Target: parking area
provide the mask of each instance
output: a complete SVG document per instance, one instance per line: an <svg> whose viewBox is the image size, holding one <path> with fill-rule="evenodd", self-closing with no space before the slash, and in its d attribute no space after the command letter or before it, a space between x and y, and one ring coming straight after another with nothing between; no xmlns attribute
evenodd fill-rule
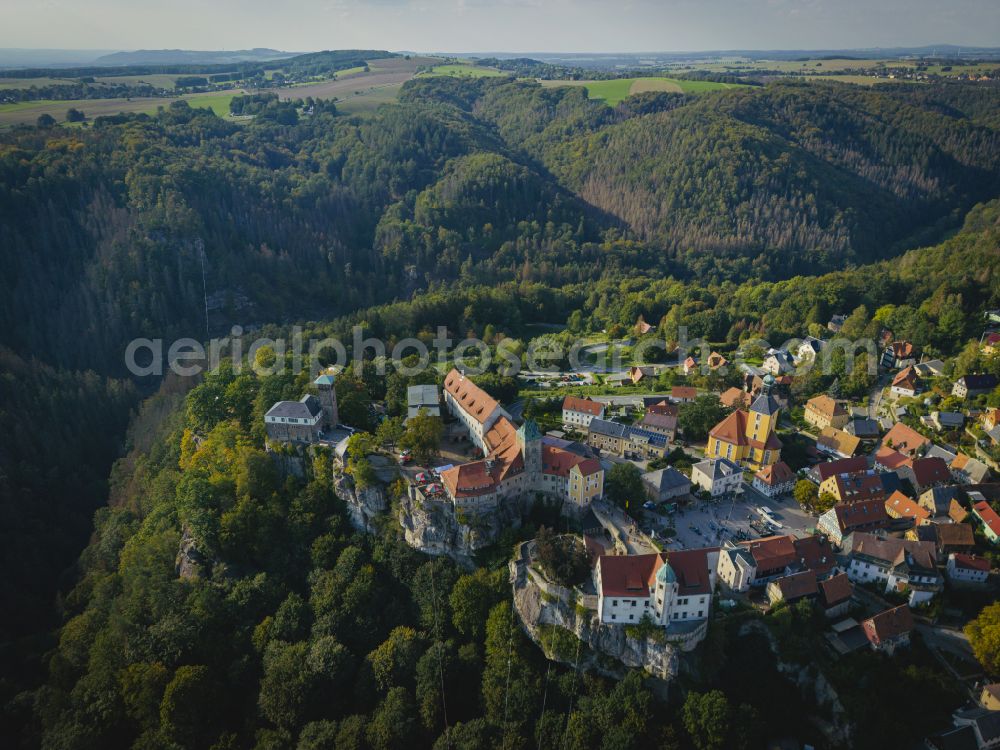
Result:
<svg viewBox="0 0 1000 750"><path fill-rule="evenodd" d="M772 534L791 534L798 537L808 536L815 527L817 519L802 510L790 496L768 498L745 484L741 493L709 501L695 500L678 508L674 514L667 515L654 511L643 511L642 526L656 531L659 539L664 530L675 529L673 541L667 545L667 549L686 549L720 545L728 539L749 539ZM761 517L756 509L762 506L773 510L771 517L783 526L779 531L768 532L760 523Z"/></svg>

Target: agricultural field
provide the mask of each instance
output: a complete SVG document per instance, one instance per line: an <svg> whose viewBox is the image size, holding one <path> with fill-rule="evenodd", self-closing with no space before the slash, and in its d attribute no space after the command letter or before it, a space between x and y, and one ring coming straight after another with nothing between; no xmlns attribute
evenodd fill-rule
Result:
<svg viewBox="0 0 1000 750"><path fill-rule="evenodd" d="M614 106L632 94L651 91L664 91L678 93L701 93L740 86L742 84L734 84L705 81L678 79L663 77L642 77L592 81L588 80L580 81L547 80L539 81L543 86L552 87L570 85L587 87L589 99L603 100L610 106Z"/></svg>
<svg viewBox="0 0 1000 750"><path fill-rule="evenodd" d="M106 83L138 84L143 83L151 85L158 88L169 89L175 88L175 82L178 77L182 77L178 74L154 74L150 75L111 76L95 78L95 83L99 84Z"/></svg>
<svg viewBox="0 0 1000 750"><path fill-rule="evenodd" d="M9 89L31 88L33 86L39 87L43 86L76 83L75 79L56 78L46 77L41 77L37 78L0 78L0 90Z"/></svg>
<svg viewBox="0 0 1000 750"><path fill-rule="evenodd" d="M421 74L424 75L462 77L496 77L506 75L500 71L492 68L475 65L458 63L433 66L431 70Z"/></svg>
<svg viewBox="0 0 1000 750"><path fill-rule="evenodd" d="M393 83L367 89L355 94L350 94L339 99L336 104L338 112L349 114L365 114L373 112L384 104L394 103L397 99L403 83Z"/></svg>
<svg viewBox="0 0 1000 750"><path fill-rule="evenodd" d="M186 100L193 107L209 107L219 116L228 116L230 102L234 96L242 92L234 90L218 92L188 95L176 98L162 97L126 100L119 98L58 101L54 100L44 100L0 105L0 128L21 124L33 124L41 114L49 114L59 122L64 122L67 110L72 107L83 111L88 120L101 116L113 115L124 112L154 114L159 107L169 107L171 103L180 99Z"/></svg>
<svg viewBox="0 0 1000 750"><path fill-rule="evenodd" d="M906 84L904 83L916 84L920 82L910 79L891 79L884 77L877 78L873 76L861 75L839 74L841 75L817 75L809 76L807 80L810 82L836 82L867 86L879 84Z"/></svg>

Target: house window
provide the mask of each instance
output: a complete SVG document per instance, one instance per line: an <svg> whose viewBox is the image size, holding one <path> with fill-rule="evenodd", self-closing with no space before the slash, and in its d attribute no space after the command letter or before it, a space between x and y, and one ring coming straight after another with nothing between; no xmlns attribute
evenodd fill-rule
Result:
<svg viewBox="0 0 1000 750"><path fill-rule="evenodd" d="M629 614L629 620L632 621L634 620L634 614Z"/></svg>
<svg viewBox="0 0 1000 750"><path fill-rule="evenodd" d="M616 615L614 614L612 614L611 617L612 620L616 620Z"/></svg>

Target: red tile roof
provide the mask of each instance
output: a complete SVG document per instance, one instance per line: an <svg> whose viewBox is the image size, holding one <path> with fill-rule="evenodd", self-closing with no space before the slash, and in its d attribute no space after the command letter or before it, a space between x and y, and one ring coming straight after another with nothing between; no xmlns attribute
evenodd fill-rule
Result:
<svg viewBox="0 0 1000 750"><path fill-rule="evenodd" d="M603 403L597 402L590 399L569 395L564 398L562 409L572 411L588 414L592 416L599 417L603 414L605 408Z"/></svg>
<svg viewBox="0 0 1000 750"><path fill-rule="evenodd" d="M839 573L819 583L820 595L825 607L832 607L850 599L853 593L853 586L845 573Z"/></svg>
<svg viewBox="0 0 1000 750"><path fill-rule="evenodd" d="M598 562L600 569L601 593L605 596L630 597L647 597L655 581L655 575L663 563L663 553L651 554L614 556L602 555Z"/></svg>
<svg viewBox="0 0 1000 750"><path fill-rule="evenodd" d="M914 460L912 464L912 470L917 484L921 487L926 487L933 484L945 483L951 480L951 475L947 464L942 458L935 456L934 457L924 458Z"/></svg>
<svg viewBox="0 0 1000 750"><path fill-rule="evenodd" d="M889 447L912 458L920 449L930 445L932 442L902 422L897 422L882 439L881 446Z"/></svg>
<svg viewBox="0 0 1000 750"><path fill-rule="evenodd" d="M849 533L852 529L865 527L874 524L880 526L885 526L888 522L884 501L880 498L837 504L834 508L835 515L840 529L845 534Z"/></svg>
<svg viewBox="0 0 1000 750"><path fill-rule="evenodd" d="M646 407L646 415L653 414L673 416L678 416L679 410L677 405L666 400L664 400Z"/></svg>
<svg viewBox="0 0 1000 750"><path fill-rule="evenodd" d="M816 466L816 471L822 481L836 474L862 472L867 470L867 459L863 456L846 458L824 463L821 463Z"/></svg>
<svg viewBox="0 0 1000 750"><path fill-rule="evenodd" d="M972 570L989 572L991 568L990 562L983 558L972 555L961 553L954 553L954 562L956 567Z"/></svg>
<svg viewBox="0 0 1000 750"><path fill-rule="evenodd" d="M884 611L864 621L863 626L865 634L869 641L877 646L884 642L908 633L913 629L912 613L907 605L900 606Z"/></svg>
<svg viewBox="0 0 1000 750"><path fill-rule="evenodd" d="M786 535L778 535L740 543L740 545L748 549L752 555L759 571L769 571L784 568L796 561L797 557L793 537Z"/></svg>
<svg viewBox="0 0 1000 750"><path fill-rule="evenodd" d="M781 577L774 582L785 600L792 600L818 594L817 576L813 570L806 570L787 576Z"/></svg>
<svg viewBox="0 0 1000 750"><path fill-rule="evenodd" d="M986 525L992 530L994 534L1000 535L1000 517L986 501L980 501L973 506L975 511Z"/></svg>
<svg viewBox="0 0 1000 750"><path fill-rule="evenodd" d="M916 390L919 379L913 366L911 365L900 371L893 379L891 386L896 387L904 388L908 390Z"/></svg>
<svg viewBox="0 0 1000 750"><path fill-rule="evenodd" d="M673 386L671 390L671 395L673 398L689 400L697 398L697 390L695 387L683 386Z"/></svg>
<svg viewBox="0 0 1000 750"><path fill-rule="evenodd" d="M885 502L886 511L892 516L898 518L911 518L918 524L923 521L928 520L931 516L930 511L923 507L900 491L896 490Z"/></svg>
<svg viewBox="0 0 1000 750"><path fill-rule="evenodd" d="M751 395L739 388L735 387L731 387L720 394L719 399L722 404L728 408L747 407L751 404Z"/></svg>
<svg viewBox="0 0 1000 750"><path fill-rule="evenodd" d="M708 553L716 550L718 548L701 548L681 551L672 551L667 553L667 561L675 573L678 583L678 592L680 596L707 594L712 593L711 578L708 562Z"/></svg>
<svg viewBox="0 0 1000 750"><path fill-rule="evenodd" d="M758 471L755 476L760 479L763 483L770 487L778 486L786 483L794 478L795 474L785 462L780 461L772 465L767 466Z"/></svg>
<svg viewBox="0 0 1000 750"><path fill-rule="evenodd" d="M446 391L455 399L463 410L481 424L485 423L498 406L498 402L457 370L453 368L446 377L444 386Z"/></svg>

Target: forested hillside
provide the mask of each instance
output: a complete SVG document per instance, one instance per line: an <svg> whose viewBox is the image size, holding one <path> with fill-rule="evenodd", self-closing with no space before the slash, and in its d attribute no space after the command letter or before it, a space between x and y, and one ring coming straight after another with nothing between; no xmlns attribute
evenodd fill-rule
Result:
<svg viewBox="0 0 1000 750"><path fill-rule="evenodd" d="M101 118L84 128L18 128L0 134L0 406L6 430L0 445L0 528L5 573L0 610L13 613L0 626L3 664L40 652L7 639L49 627L58 581L77 580L72 563L87 537L91 512L107 497L107 469L122 450L128 416L156 383L129 384L122 354L131 338L224 335L235 322L277 330L310 319L310 332L341 333L362 320L372 335L401 338L448 323L455 333L497 331L525 337L524 323L569 323L572 332L631 326L640 313L669 337L681 321L696 335L734 344L747 334L798 334L835 312L856 312L856 331L876 329L878 312L898 333L952 352L973 334L983 306L998 306L996 203L975 209L964 232L937 247L901 255L906 248L939 241L974 204L1000 195L999 89L987 86L941 85L864 89L845 86L780 84L694 96L646 93L609 108L577 88L547 88L506 78L463 80L428 76L407 83L399 103L365 116L343 116L331 102L268 102L253 119L236 123L180 103L158 114ZM111 483L117 509L102 512L73 594L49 686L14 706L21 716L46 717L48 747L152 746L164 739L186 747L191 727L221 743L297 733L310 721L336 721L336 731L360 733L363 713L386 732L417 725L424 745L442 734L440 718L424 718L418 665L378 678L385 639L402 638L401 653L423 653L441 639L457 671L468 670L452 721L474 719L495 697L484 608L476 624L430 632L413 577L428 564L390 537L364 541L346 532L338 502L321 480L282 483L263 468L249 415L259 415L260 403L241 402L236 425L225 412L201 427L207 442L184 456L172 400L132 434L141 446ZM187 501L209 497L219 530L219 578L191 584L177 581L172 566ZM363 686L329 717L316 706L314 691L346 676ZM386 609L372 629L362 602L329 592L340 579L367 586ZM608 687L595 683L589 708L611 726ZM209 716L190 717L206 694L230 699ZM263 384L267 398L298 394L294 383ZM625 703L645 700L629 682L618 689ZM17 692L14 680L0 683L0 699ZM523 688L534 701L538 665ZM648 737L664 728L654 721L635 736ZM442 587L460 574L441 565ZM157 441L149 441L151 423L165 424ZM494 580L481 601L497 602ZM251 538L258 523L274 534ZM531 721L515 730L530 737Z"/></svg>
<svg viewBox="0 0 1000 750"><path fill-rule="evenodd" d="M804 737L815 733L804 717L813 710L776 670L762 643L734 631L714 633L711 653L725 648L726 659L706 657L686 700L661 706L635 673L619 683L548 666L512 618L504 558L473 573L411 550L390 521L374 536L352 532L342 502L333 494L329 460L316 460L303 479L285 478L261 447L261 415L276 398L294 398L307 384L309 374L237 375L227 366L185 396L171 387L145 405L129 434L133 448L112 474L111 505L97 514L94 537L80 560L79 581L66 598L58 645L48 656L46 685L7 704L7 720L21 725L25 742L48 748L162 747L363 748L523 746L589 748L698 747L699 711L710 711L716 739L726 747L758 747L763 728L778 722ZM984 306L1000 303L1000 204L994 202L972 211L962 232L941 245L854 270L776 282L701 287L653 278L556 288L527 283L436 294L359 313L378 334L392 339L447 321L475 328L517 331L526 322L568 315L579 329L630 323L639 312L667 326L681 314L702 335L739 338L750 326L767 335L790 335L836 311L859 305L846 326L860 336L874 323L865 305L903 332L951 351L961 347ZM880 661L868 678L914 691L928 707L920 720L892 731L917 737L939 722L935 701L945 688ZM337 382L344 409L354 409L370 384L347 373ZM864 747L878 746L881 720L853 707ZM310 330L311 334L339 333L356 320L353 316ZM574 643L554 631L551 648L568 655ZM405 381L391 375L377 385L401 391ZM791 725L785 710L796 707Z"/></svg>

